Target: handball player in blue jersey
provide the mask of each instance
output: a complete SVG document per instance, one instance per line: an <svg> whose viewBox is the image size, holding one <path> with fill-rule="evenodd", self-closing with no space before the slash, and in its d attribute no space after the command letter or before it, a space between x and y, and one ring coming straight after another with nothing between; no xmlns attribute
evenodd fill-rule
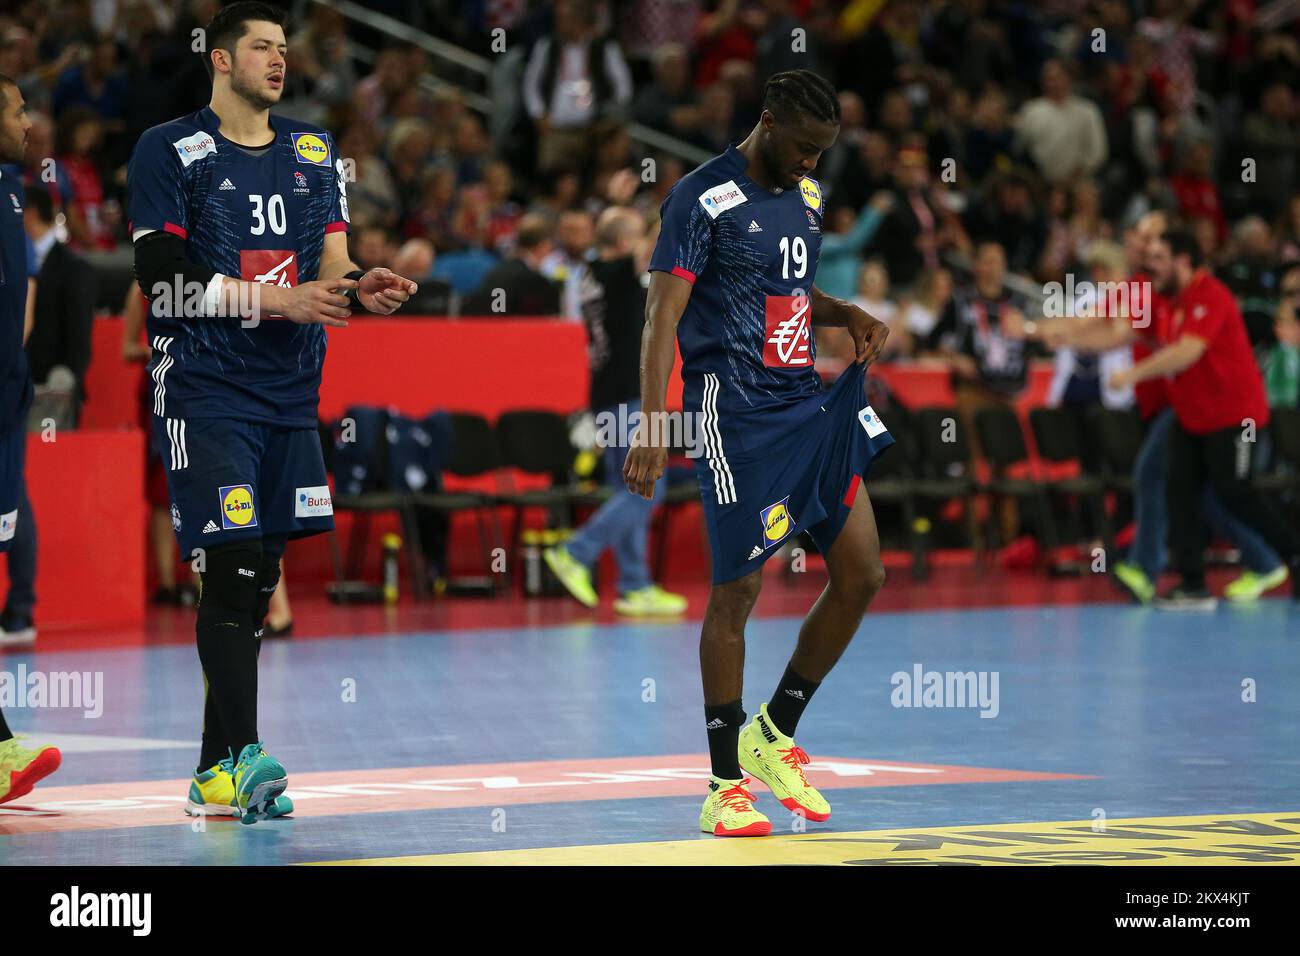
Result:
<svg viewBox="0 0 1300 956"><path fill-rule="evenodd" d="M26 439L26 418L34 393L24 346L30 328L31 305L36 283L36 255L23 223L24 192L21 171L31 125L18 84L8 77L0 74L0 198L5 199L0 205L0 553L9 551L18 528ZM59 750L51 745L27 749L12 732L0 712L0 805L20 798L29 793L38 781L57 770L62 759Z"/></svg>
<svg viewBox="0 0 1300 956"><path fill-rule="evenodd" d="M145 131L134 149L128 172L129 213L139 285L148 298L155 441L167 466L172 518L184 556L195 561L203 583L195 631L205 682L202 752L187 803L187 813L240 816L245 823L290 812L285 768L264 750L257 727L257 656L264 621L287 540L332 529L332 505L317 430L318 393L326 347L326 326L344 328L354 308L390 315L416 291L416 284L382 267L361 272L349 257L345 164L327 130L269 113L284 89L286 44L281 11L264 3L238 2L221 9L207 28L205 62L214 84L209 107Z"/></svg>
<svg viewBox="0 0 1300 956"><path fill-rule="evenodd" d="M765 836L772 828L747 786L750 776L763 781L787 810L817 822L829 818L830 806L805 777L809 756L792 740L803 710L847 646L884 578L873 511L863 481L874 458L894 441L865 398L865 369L881 354L888 328L856 306L821 292L813 283L820 249L825 198L810 174L839 133L840 111L835 89L817 74L801 70L774 74L765 86L761 118L747 138L678 181L663 203L661 232L653 255L642 354L642 422L623 470L629 489L648 498L665 471L666 433L654 425L656 412L663 412L676 339L683 359L684 411L695 418L703 444L696 462L712 554L713 584L703 625L700 653L712 774L700 819L701 830L723 836ZM789 538L807 529L825 558L830 581L801 627L795 651L772 696L747 727L742 704L745 623L760 593L762 564ZM845 327L855 343L856 362L827 390L814 370L814 326Z"/></svg>

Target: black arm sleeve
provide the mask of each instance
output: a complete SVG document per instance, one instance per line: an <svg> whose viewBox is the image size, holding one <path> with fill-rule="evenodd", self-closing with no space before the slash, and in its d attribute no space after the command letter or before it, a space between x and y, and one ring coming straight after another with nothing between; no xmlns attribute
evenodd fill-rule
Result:
<svg viewBox="0 0 1300 956"><path fill-rule="evenodd" d="M173 289L179 281L182 289L193 283L198 283L205 288L217 271L195 263L185 258L185 242L177 236L166 232L156 231L144 236L134 242L134 269L136 278L143 293L150 299L155 298L159 285Z"/></svg>

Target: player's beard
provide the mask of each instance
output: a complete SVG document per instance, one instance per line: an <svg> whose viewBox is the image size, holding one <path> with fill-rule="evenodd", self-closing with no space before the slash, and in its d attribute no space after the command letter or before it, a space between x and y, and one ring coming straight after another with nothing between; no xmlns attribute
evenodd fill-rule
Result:
<svg viewBox="0 0 1300 956"><path fill-rule="evenodd" d="M0 133L0 162L7 164L21 165L24 161L27 143L27 135L21 134L16 140Z"/></svg>
<svg viewBox="0 0 1300 956"><path fill-rule="evenodd" d="M258 87L241 73L235 72L232 76L231 89L233 93L243 99L257 111L268 110L279 102L279 95L272 97Z"/></svg>

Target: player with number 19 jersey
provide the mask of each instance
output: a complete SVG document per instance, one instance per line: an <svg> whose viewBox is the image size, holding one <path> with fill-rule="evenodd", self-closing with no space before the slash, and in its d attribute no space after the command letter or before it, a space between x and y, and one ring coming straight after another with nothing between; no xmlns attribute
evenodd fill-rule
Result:
<svg viewBox="0 0 1300 956"><path fill-rule="evenodd" d="M131 230L163 230L185 240L187 257L232 278L284 287L317 279L326 233L348 230L344 167L328 131L284 116L270 116L276 140L262 152L232 144L219 132L220 120L208 106L143 133L129 165ZM152 301L146 326L153 351L154 414L174 420L220 418L293 427L316 427L318 392L326 348L326 331L320 324L298 324L272 317L253 322L232 318L195 317L195 309L184 310L185 297L194 290L143 290Z"/></svg>
<svg viewBox="0 0 1300 956"><path fill-rule="evenodd" d="M845 495L893 439L865 400L865 366L852 365L828 391L814 369L816 351L811 318L811 293L820 252L824 203L819 183L805 175L793 189L769 190L746 176L748 159L734 146L679 180L661 206L661 232L648 268L677 275L694 286L677 328L684 384L683 407L698 422L697 465L712 551L714 585L752 573L790 536L809 529L820 546L828 548L849 515Z"/></svg>

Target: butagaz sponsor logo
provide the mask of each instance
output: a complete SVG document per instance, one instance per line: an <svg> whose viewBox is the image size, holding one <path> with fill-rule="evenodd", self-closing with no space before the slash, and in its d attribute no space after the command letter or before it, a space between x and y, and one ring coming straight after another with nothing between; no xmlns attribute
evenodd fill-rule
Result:
<svg viewBox="0 0 1300 956"><path fill-rule="evenodd" d="M915 663L911 672L899 671L890 676L893 687L890 703L896 708L979 708L981 718L995 718L1000 711L999 692L999 671L962 672L946 671L925 671L922 664Z"/></svg>
<svg viewBox="0 0 1300 956"><path fill-rule="evenodd" d="M296 488L295 501L295 517L309 517L333 515L331 494L328 486Z"/></svg>
<svg viewBox="0 0 1300 956"><path fill-rule="evenodd" d="M26 664L20 663L14 671L0 670L0 710L28 709L65 709L82 710L84 718L98 719L103 713L103 672L28 671Z"/></svg>
<svg viewBox="0 0 1300 956"><path fill-rule="evenodd" d="M51 898L50 926L61 928L92 928L121 927L130 928L137 937L148 936L151 932L152 895L148 893L83 893L77 885L73 885L68 893L56 893Z"/></svg>
<svg viewBox="0 0 1300 956"><path fill-rule="evenodd" d="M1064 284L1056 281L1044 284L1043 316L1047 318L1104 316L1127 318L1134 328L1147 328L1151 320L1151 289L1148 281L1096 282L1085 280L1076 282L1072 273L1066 273Z"/></svg>
<svg viewBox="0 0 1300 956"><path fill-rule="evenodd" d="M183 167L187 167L192 163L208 155L215 154L217 149L214 137L206 132L200 132L191 136L175 141L173 145L181 160Z"/></svg>
<svg viewBox="0 0 1300 956"><path fill-rule="evenodd" d="M746 201L746 195L734 181L728 181L708 190L700 196L699 200L711 218L715 219L723 212Z"/></svg>
<svg viewBox="0 0 1300 956"><path fill-rule="evenodd" d="M596 433L595 444L599 448L631 447L635 438L644 427L649 439L649 446L681 449L688 458L698 458L704 453L704 438L702 417L700 413L681 411L645 413L639 410L629 411L627 404L621 404L615 409L602 411L595 416Z"/></svg>

